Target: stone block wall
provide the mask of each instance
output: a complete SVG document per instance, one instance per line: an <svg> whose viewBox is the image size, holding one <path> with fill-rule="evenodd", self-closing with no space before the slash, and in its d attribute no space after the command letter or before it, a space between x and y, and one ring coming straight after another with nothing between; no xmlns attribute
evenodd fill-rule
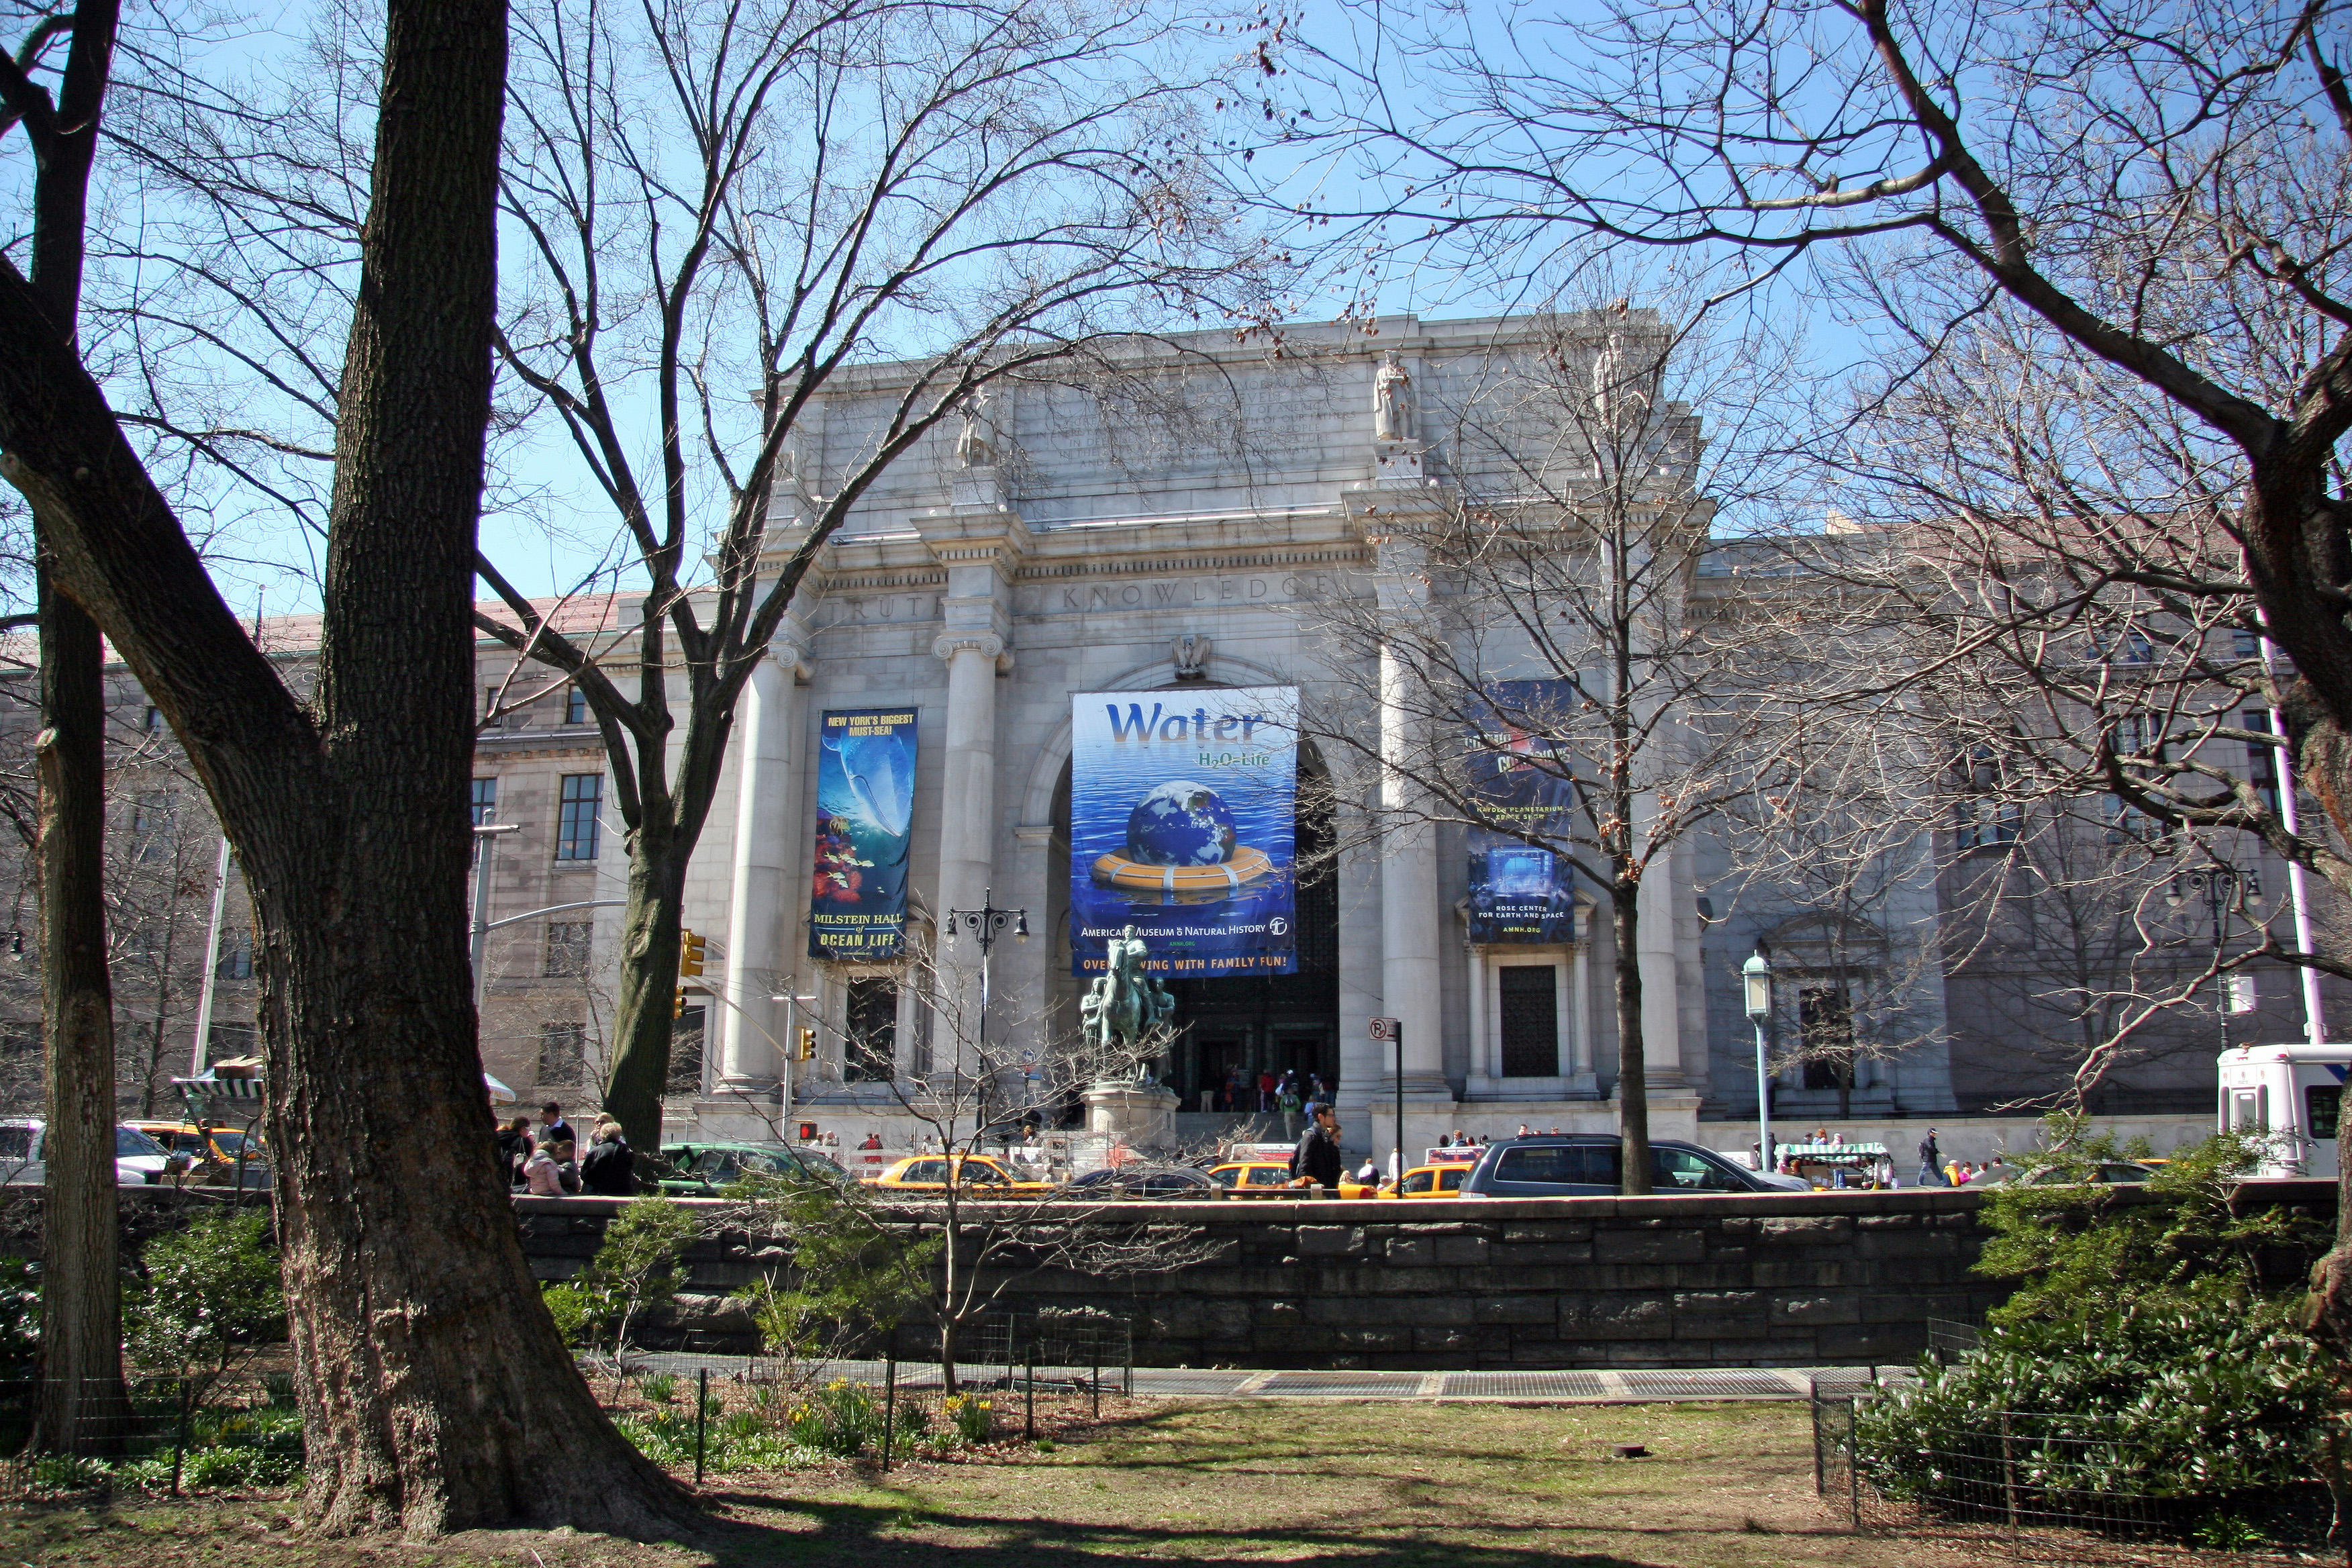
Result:
<svg viewBox="0 0 2352 1568"><path fill-rule="evenodd" d="M1948 1190L1706 1197L1596 1198L1412 1205L1295 1201L1070 1207L1074 1221L1090 1212L1128 1222L1143 1217L1190 1231L1195 1260L1167 1273L1109 1279L1047 1268L1010 1279L1003 1301L1016 1310L1086 1305L1121 1310L1135 1323L1139 1360L1148 1364L1285 1368L1538 1368L1863 1364L1909 1360L1925 1348L1929 1319L1977 1320L2004 1291L1969 1270L1981 1247L1978 1194ZM609 1200L533 1200L523 1217L526 1247L541 1278L568 1277L593 1254ZM694 1291L722 1294L782 1255L772 1244L736 1231L705 1238L689 1258Z"/></svg>

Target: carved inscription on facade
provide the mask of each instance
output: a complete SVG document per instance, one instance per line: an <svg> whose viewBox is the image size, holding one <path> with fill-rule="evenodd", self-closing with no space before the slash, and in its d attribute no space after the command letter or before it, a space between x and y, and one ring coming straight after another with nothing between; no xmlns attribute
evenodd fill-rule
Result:
<svg viewBox="0 0 2352 1568"><path fill-rule="evenodd" d="M1303 572L1295 574L1206 574L1188 577L1086 583L1024 588L1015 601L1018 614L1041 615L1162 609L1187 610L1295 601L1329 593L1333 582L1327 574Z"/></svg>

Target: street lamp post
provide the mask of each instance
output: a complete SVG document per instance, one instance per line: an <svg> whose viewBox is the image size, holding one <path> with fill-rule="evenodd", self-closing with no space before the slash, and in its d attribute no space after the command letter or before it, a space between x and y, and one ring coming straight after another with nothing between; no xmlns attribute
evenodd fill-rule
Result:
<svg viewBox="0 0 2352 1568"><path fill-rule="evenodd" d="M1770 1132L1769 1087L1767 1065L1767 1026L1772 1008L1772 970L1760 944L1742 968L1746 1011L1754 1029L1759 1135L1759 1172L1769 1172L1777 1169Z"/></svg>
<svg viewBox="0 0 2352 1568"><path fill-rule="evenodd" d="M2217 971L2224 955L2227 914L2236 907L2258 908L2263 900L2258 871L2221 862L2211 866L2192 868L2176 873L2164 897L2167 905L2179 909L2189 895L2197 897L2205 905L2211 921L2214 963ZM2223 977L2223 993L2217 1007L2222 1051L2230 1050L2229 1018L2234 977Z"/></svg>
<svg viewBox="0 0 2352 1568"><path fill-rule="evenodd" d="M978 942L981 954L981 1004L977 1035L978 1052L984 1061L986 1019L990 998L989 960L992 946L1009 924L1016 940L1025 942L1029 936L1025 909L1009 910L992 906L992 888L985 890L982 910L949 910L946 917L946 939L952 944L960 930L969 933Z"/></svg>

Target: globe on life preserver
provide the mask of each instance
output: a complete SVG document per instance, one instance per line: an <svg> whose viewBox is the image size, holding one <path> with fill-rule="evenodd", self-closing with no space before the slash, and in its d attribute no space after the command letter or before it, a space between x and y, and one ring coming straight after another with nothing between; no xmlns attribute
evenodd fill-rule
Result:
<svg viewBox="0 0 2352 1568"><path fill-rule="evenodd" d="M1234 851L1230 860L1210 865L1151 865L1114 853L1100 856L1092 866L1092 879L1097 884L1131 890L1183 893L1235 891L1273 873L1271 858L1255 847L1243 847Z"/></svg>

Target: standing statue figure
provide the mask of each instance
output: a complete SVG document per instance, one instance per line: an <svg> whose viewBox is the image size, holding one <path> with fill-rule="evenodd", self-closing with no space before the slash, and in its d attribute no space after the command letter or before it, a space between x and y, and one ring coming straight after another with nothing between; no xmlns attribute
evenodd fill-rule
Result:
<svg viewBox="0 0 2352 1568"><path fill-rule="evenodd" d="M960 407L961 425L956 446L956 453L960 465L965 468L991 468L996 466L995 432L988 411L989 393L984 386L963 400Z"/></svg>
<svg viewBox="0 0 2352 1568"><path fill-rule="evenodd" d="M1373 378L1375 440L1384 443L1408 443L1414 439L1411 396L1412 378L1392 351L1386 353Z"/></svg>
<svg viewBox="0 0 2352 1568"><path fill-rule="evenodd" d="M1147 949L1132 924L1106 944L1106 972L1096 979L1080 1004L1084 1035L1089 1047L1104 1051L1136 1048L1155 1027L1164 1025L1173 1014L1176 999L1157 979L1144 974L1141 968Z"/></svg>

